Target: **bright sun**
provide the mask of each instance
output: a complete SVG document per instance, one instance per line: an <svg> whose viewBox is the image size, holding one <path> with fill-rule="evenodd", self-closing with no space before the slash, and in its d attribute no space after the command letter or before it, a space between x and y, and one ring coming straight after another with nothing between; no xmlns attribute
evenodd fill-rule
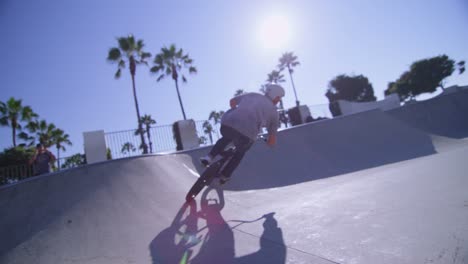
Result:
<svg viewBox="0 0 468 264"><path fill-rule="evenodd" d="M257 33L257 37L260 44L262 48L271 51L278 51L286 48L289 43L291 35L291 29L289 20L285 16L279 15L270 15L262 20L259 26Z"/></svg>

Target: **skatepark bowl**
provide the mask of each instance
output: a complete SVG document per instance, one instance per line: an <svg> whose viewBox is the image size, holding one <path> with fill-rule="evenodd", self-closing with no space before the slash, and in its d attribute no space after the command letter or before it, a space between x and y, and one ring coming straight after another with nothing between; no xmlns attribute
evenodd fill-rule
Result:
<svg viewBox="0 0 468 264"><path fill-rule="evenodd" d="M202 171L198 158L208 152L208 147L162 155L147 155L99 163L37 177L0 188L0 263L92 263L252 263L406 263L468 263L468 91L461 91L387 111L374 110L298 126L280 131L277 146L270 148L261 141L256 142L228 183L221 187L216 183L204 189L193 202L185 203L185 195Z"/></svg>

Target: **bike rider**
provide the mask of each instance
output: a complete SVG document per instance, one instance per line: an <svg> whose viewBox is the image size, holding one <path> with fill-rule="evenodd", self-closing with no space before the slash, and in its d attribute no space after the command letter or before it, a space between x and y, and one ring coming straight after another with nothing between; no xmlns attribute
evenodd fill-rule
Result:
<svg viewBox="0 0 468 264"><path fill-rule="evenodd" d="M213 147L207 156L200 158L201 163L206 166L212 163L216 156L224 150L228 144L233 143L236 148L235 154L219 175L221 184L223 184L229 180L234 170L240 163L247 150L251 147L260 132L262 127L266 127L268 133L267 144L273 147L276 143L276 136L279 125L279 117L276 106L281 99L285 94L284 88L277 84L267 84L265 91L265 95L254 93L248 93L235 97L230 100L231 109L222 115L220 132L222 136Z"/></svg>

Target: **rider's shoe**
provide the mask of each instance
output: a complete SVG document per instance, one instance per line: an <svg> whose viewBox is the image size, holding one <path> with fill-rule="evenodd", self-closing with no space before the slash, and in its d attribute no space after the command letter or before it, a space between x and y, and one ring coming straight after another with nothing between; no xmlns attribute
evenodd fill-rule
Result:
<svg viewBox="0 0 468 264"><path fill-rule="evenodd" d="M223 175L220 175L219 179L220 179L219 181L221 185L222 185L229 181L230 179L230 177L227 177Z"/></svg>
<svg viewBox="0 0 468 264"><path fill-rule="evenodd" d="M206 167L212 163L213 159L211 156L211 154L210 156L209 154L205 156L200 158L200 161L202 165Z"/></svg>

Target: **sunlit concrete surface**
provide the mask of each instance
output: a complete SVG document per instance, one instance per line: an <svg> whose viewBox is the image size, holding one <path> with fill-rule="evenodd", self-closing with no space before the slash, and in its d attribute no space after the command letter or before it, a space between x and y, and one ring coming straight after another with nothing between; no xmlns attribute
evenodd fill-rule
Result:
<svg viewBox="0 0 468 264"><path fill-rule="evenodd" d="M260 141L255 144L228 184L220 188L215 184L201 192L194 203L185 204L185 195L201 171L197 158L207 152L207 148L167 155L138 157L105 162L35 178L0 188L0 263L251 263L468 263L468 147L466 123L468 98L465 92L431 100L420 106L405 107L387 112L376 110L295 127L279 132L277 147L271 149ZM432 116L427 109L443 109Z"/></svg>

